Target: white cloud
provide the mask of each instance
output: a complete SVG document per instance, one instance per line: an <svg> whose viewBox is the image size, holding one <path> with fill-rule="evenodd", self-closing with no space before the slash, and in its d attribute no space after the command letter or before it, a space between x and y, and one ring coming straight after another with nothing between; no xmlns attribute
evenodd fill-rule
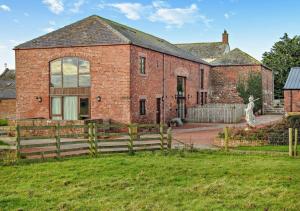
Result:
<svg viewBox="0 0 300 211"><path fill-rule="evenodd" d="M224 14L225 19L230 19L231 17L235 15L235 13L233 12L228 12Z"/></svg>
<svg viewBox="0 0 300 211"><path fill-rule="evenodd" d="M195 22L199 19L207 26L209 26L209 24L212 20L209 19L205 16L200 14L198 8L196 4L193 4L188 7L184 8L158 8L149 18L150 21L155 22L162 22L166 24L167 24L168 29L169 28L173 26L180 27L184 25L186 23L191 23Z"/></svg>
<svg viewBox="0 0 300 211"><path fill-rule="evenodd" d="M137 20L141 18L141 15L143 11L143 5L139 3L116 3L112 4L109 4L107 5L116 8L122 13L129 19L133 20Z"/></svg>
<svg viewBox="0 0 300 211"><path fill-rule="evenodd" d="M1 6L0 4L0 10L8 12L11 11L10 7L6 5L2 4Z"/></svg>
<svg viewBox="0 0 300 211"><path fill-rule="evenodd" d="M145 5L138 3L129 2L123 3L106 3L105 0L101 0L101 1L98 5L98 9L103 9L109 7L117 9L129 19L134 20L138 20L142 18L146 18L153 22L160 22L165 23L167 28L176 27L180 27L187 23L193 23L197 21L201 21L205 26L209 27L212 20L208 18L204 15L200 13L198 8L196 4L191 4L190 6L181 8L172 8L166 1L162 0L152 0L151 4Z"/></svg>
<svg viewBox="0 0 300 211"><path fill-rule="evenodd" d="M6 49L6 46L2 44L0 44L0 49Z"/></svg>
<svg viewBox="0 0 300 211"><path fill-rule="evenodd" d="M226 19L229 19L229 14L227 13L225 13L224 16Z"/></svg>
<svg viewBox="0 0 300 211"><path fill-rule="evenodd" d="M43 0L43 3L47 5L51 12L56 13L54 14L58 14L64 11L64 6L62 0Z"/></svg>
<svg viewBox="0 0 300 211"><path fill-rule="evenodd" d="M73 5L73 7L69 10L73 13L78 13L79 12L81 7L85 2L85 0L80 0L76 1Z"/></svg>
<svg viewBox="0 0 300 211"><path fill-rule="evenodd" d="M161 0L156 0L152 2L152 6L155 8L159 8L166 7L164 8L168 7L167 8L171 6L166 2Z"/></svg>

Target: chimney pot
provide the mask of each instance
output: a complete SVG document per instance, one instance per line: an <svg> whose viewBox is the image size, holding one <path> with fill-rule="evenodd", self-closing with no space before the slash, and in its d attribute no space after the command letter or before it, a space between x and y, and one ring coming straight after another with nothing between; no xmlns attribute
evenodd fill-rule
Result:
<svg viewBox="0 0 300 211"><path fill-rule="evenodd" d="M229 44L229 35L225 29L222 35L222 40L223 44Z"/></svg>

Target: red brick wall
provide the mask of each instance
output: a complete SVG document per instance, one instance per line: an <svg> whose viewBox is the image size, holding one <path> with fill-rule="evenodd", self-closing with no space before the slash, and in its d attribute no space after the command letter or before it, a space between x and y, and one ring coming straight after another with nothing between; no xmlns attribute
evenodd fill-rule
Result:
<svg viewBox="0 0 300 211"><path fill-rule="evenodd" d="M14 119L16 115L16 100L14 99L3 99L5 100L0 100L0 119Z"/></svg>
<svg viewBox="0 0 300 211"><path fill-rule="evenodd" d="M243 103L243 100L240 98L236 89L236 86L240 76L247 76L251 72L261 72L262 76L263 96L263 102L265 106L267 105L271 106L273 99L273 83L272 72L265 68L260 65L250 65L246 66L221 66L213 67L211 71L210 77L212 93L211 94L211 101L214 103L226 103L230 104L239 103Z"/></svg>
<svg viewBox="0 0 300 211"><path fill-rule="evenodd" d="M210 67L206 65L201 65L197 63L178 58L173 56L165 55L165 56L161 53L135 46L131 46L131 112L132 110L131 118L132 122L154 123L156 120L156 98L160 98L164 95L164 104L161 105L161 120L165 119L166 122L172 118L177 116L176 110L177 106L177 102L175 96L177 93L177 76L186 76L186 95L191 97L186 99L186 103L187 107L195 106L197 101L196 96L197 96L196 92L200 90L200 66L205 69L204 86L203 91L208 91L209 83L209 73ZM139 72L139 56L142 56L146 58L146 75L141 75ZM146 115L139 115L139 99L146 99ZM165 92L163 94L163 78L165 78L164 88Z"/></svg>
<svg viewBox="0 0 300 211"><path fill-rule="evenodd" d="M198 91L209 91L209 77L210 67L168 55L135 46L123 45L117 46L104 46L84 47L62 48L42 49L20 50L16 50L17 86L17 119L40 117L49 118L50 114L49 107L49 62L57 58L68 56L74 56L82 58L90 62L91 72L91 118L96 119L110 119L121 122L156 122L156 98L160 98L165 95L164 107L161 107L161 120L165 119L167 121L172 118L176 117L176 111L177 103L175 98L177 82L177 76L186 76L186 95L188 96L186 102L187 107L195 106L197 101L196 96ZM139 56L146 56L146 76L139 74ZM146 98L146 116L139 116L139 99ZM204 89L200 90L200 68L205 68ZM165 93L163 93L163 75L165 75ZM40 95L43 100L39 103L35 98ZM97 102L96 97L101 96L101 102Z"/></svg>
<svg viewBox="0 0 300 211"><path fill-rule="evenodd" d="M300 112L300 90L284 90L284 107L286 112Z"/></svg>
<svg viewBox="0 0 300 211"><path fill-rule="evenodd" d="M114 46L100 46L82 47L62 48L40 49L16 50L16 67L17 73L16 77L17 91L17 109L16 116L18 119L40 117L49 118L49 62L57 58L68 56L74 56L82 58L90 62L91 74L91 118L111 119L122 122L130 122L130 60L130 45L116 45ZM41 96L43 100L40 104L34 97ZM101 102L97 102L96 97L101 96Z"/></svg>

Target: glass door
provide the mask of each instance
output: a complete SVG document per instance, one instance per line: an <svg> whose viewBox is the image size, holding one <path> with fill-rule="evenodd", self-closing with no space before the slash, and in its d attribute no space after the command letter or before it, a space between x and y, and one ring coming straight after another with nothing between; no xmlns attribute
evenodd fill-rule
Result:
<svg viewBox="0 0 300 211"><path fill-rule="evenodd" d="M64 116L64 120L78 120L78 97L76 96L65 96L63 99L63 104Z"/></svg>
<svg viewBox="0 0 300 211"><path fill-rule="evenodd" d="M178 76L177 79L177 117L182 118L180 119L185 119L186 95L186 78L184 77Z"/></svg>

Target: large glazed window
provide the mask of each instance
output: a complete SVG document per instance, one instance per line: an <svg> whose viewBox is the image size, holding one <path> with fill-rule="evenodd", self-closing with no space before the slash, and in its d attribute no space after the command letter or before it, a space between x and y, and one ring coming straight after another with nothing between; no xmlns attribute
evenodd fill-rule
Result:
<svg viewBox="0 0 300 211"><path fill-rule="evenodd" d="M87 61L80 58L74 57L63 57L50 62L49 66L50 70L50 117L54 120L75 120L90 119L90 91L91 84L90 67L90 63Z"/></svg>
<svg viewBox="0 0 300 211"><path fill-rule="evenodd" d="M50 62L50 67L51 79L50 86L56 88L67 88L86 87L90 87L90 66L89 62L76 57L64 57L66 58L61 58Z"/></svg>

